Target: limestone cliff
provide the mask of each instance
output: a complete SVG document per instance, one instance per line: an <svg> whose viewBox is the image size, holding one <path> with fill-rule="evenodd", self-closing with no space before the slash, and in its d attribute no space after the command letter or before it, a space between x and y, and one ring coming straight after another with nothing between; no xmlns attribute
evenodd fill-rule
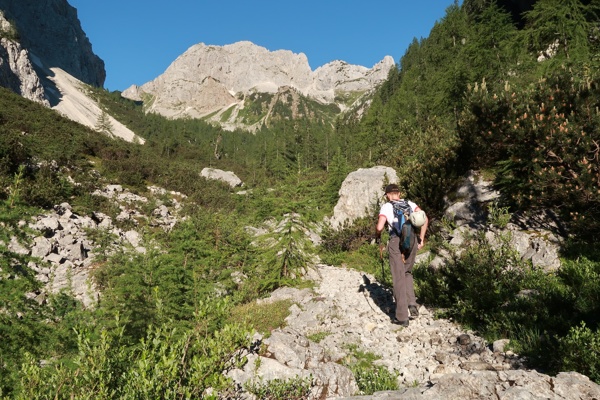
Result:
<svg viewBox="0 0 600 400"><path fill-rule="evenodd" d="M46 98L44 89L26 50L22 48L20 44L11 40L4 38L0 38L0 86L8 88L26 98L33 101L49 106L49 102ZM0 25L5 22L0 11Z"/></svg>
<svg viewBox="0 0 600 400"><path fill-rule="evenodd" d="M21 46L36 58L35 62L41 62L45 68L59 68L81 81L94 86L103 86L106 75L103 61L93 53L91 44L81 27L76 10L65 0L45 0L41 1L25 0L0 0L0 8L8 20L14 23Z"/></svg>

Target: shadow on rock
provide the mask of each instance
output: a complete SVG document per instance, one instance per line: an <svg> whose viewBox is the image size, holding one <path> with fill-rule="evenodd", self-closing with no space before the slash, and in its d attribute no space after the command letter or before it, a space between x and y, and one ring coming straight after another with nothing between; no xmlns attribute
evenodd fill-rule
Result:
<svg viewBox="0 0 600 400"><path fill-rule="evenodd" d="M380 284L371 282L369 278L365 275L363 275L363 281L364 283L360 285L358 291L370 296L374 304L380 308L386 315L392 317L395 309L395 305L393 295L391 289L387 288Z"/></svg>

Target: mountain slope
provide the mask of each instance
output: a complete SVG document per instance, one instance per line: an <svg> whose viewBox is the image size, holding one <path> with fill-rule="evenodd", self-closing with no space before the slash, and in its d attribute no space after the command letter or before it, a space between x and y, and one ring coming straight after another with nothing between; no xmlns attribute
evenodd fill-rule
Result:
<svg viewBox="0 0 600 400"><path fill-rule="evenodd" d="M101 106L86 90L86 85L101 86L105 78L104 62L93 52L90 42L81 28L76 11L66 0L55 0L40 2L19 2L0 0L0 85L8 88L24 97L54 109L61 114L86 126L125 140L143 142L135 133L106 113Z"/></svg>

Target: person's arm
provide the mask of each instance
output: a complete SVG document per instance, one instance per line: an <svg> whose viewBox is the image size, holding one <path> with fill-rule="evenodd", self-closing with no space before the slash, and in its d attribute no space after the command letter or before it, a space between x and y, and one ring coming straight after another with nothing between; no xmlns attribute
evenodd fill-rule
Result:
<svg viewBox="0 0 600 400"><path fill-rule="evenodd" d="M420 240L418 244L418 249L421 249L424 245L425 241L425 237L428 225L428 219L427 214L424 225L420 227ZM418 206L415 211L421 210L420 209Z"/></svg>
<svg viewBox="0 0 600 400"><path fill-rule="evenodd" d="M387 220L386 216L381 214L380 213L376 227L376 240L381 238L381 234L385 227Z"/></svg>

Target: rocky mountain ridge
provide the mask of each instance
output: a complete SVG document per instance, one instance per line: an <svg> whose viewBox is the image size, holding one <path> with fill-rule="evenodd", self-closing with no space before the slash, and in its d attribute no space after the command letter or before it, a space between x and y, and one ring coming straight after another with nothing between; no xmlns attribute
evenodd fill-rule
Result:
<svg viewBox="0 0 600 400"><path fill-rule="evenodd" d="M203 118L230 131L237 128L253 130L278 118L309 118L331 123L338 113L369 102L365 95L371 92L386 79L389 71L395 65L392 56L387 56L371 68L349 64L338 59L311 71L306 55L284 50L270 51L247 40L223 46L217 46L200 43L191 47L174 61L161 76L139 87L134 85L123 92L124 97L145 103L146 110L172 118ZM103 61L93 52L91 43L83 31L75 9L65 0L54 0L42 2L19 2L0 0L0 85L7 87L25 97L55 109L67 117L94 129L103 113L101 105L85 92L85 84L101 88L106 75ZM108 115L114 136L130 141L143 141L128 128ZM275 105L281 105L292 114L278 115L273 112ZM321 105L332 105L324 113Z"/></svg>
<svg viewBox="0 0 600 400"><path fill-rule="evenodd" d="M200 43L191 47L174 61L161 76L141 86L131 86L122 93L124 97L139 101L145 101L147 110L172 118L206 118L232 128L245 123L239 124L238 112L248 106L250 95L258 93L278 94L284 88L290 88L303 96L322 104L336 104L342 112L346 109L362 94L369 92L386 79L389 71L395 65L392 57L388 56L371 68L349 64L339 60L328 63L312 71L304 53L297 54L287 50L270 51L246 40L229 45L215 46ZM222 118L226 110L230 117ZM260 122L267 120L266 115Z"/></svg>

